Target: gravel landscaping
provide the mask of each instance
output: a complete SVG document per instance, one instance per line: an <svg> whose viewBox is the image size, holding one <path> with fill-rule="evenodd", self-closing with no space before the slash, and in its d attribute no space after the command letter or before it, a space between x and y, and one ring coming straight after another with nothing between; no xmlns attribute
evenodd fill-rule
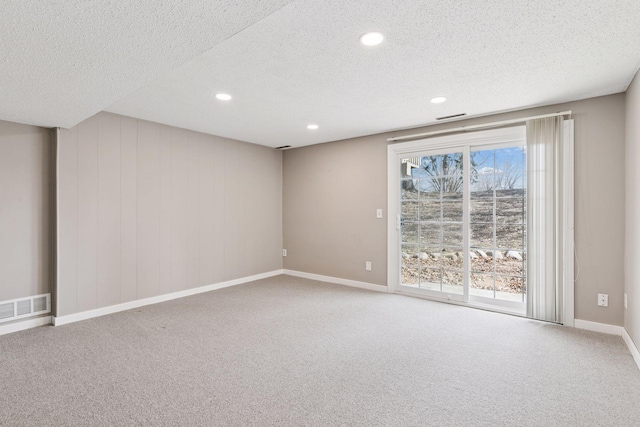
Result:
<svg viewBox="0 0 640 427"><path fill-rule="evenodd" d="M441 283L462 286L463 243L462 237L463 202L461 193L446 194L421 192L402 188L402 283L410 285ZM519 294L526 291L525 273L526 265L526 206L524 189L491 191L473 192L471 199L470 226L471 287Z"/></svg>

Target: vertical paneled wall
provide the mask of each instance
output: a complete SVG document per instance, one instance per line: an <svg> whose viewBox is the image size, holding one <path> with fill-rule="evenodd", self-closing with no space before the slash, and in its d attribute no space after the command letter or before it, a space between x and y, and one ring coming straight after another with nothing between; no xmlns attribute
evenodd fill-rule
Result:
<svg viewBox="0 0 640 427"><path fill-rule="evenodd" d="M59 129L57 158L58 176L58 248L57 315L61 316L271 271L282 268L282 172L281 153L272 149L107 113L100 113L71 129Z"/></svg>
<svg viewBox="0 0 640 427"><path fill-rule="evenodd" d="M50 130L26 125L0 121L0 301L26 297L51 292L51 279L53 252L51 233L53 227L52 206L54 198L52 185L53 173L52 161L53 146Z"/></svg>

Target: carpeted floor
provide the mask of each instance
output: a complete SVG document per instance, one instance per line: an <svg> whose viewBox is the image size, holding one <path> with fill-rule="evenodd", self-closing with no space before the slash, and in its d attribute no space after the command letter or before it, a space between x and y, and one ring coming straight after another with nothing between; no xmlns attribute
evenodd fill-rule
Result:
<svg viewBox="0 0 640 427"><path fill-rule="evenodd" d="M297 425L387 425L394 426L433 425L640 426L640 373L621 338L472 309L400 296L383 294L285 276L277 277L65 326L43 327L0 337L0 425L18 426L135 425Z"/></svg>

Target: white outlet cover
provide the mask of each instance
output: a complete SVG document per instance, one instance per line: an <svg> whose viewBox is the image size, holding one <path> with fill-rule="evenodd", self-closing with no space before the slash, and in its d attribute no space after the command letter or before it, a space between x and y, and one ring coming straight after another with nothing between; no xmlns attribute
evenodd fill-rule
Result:
<svg viewBox="0 0 640 427"><path fill-rule="evenodd" d="M378 218L382 218L383 216L382 209L377 209L376 213L376 217Z"/></svg>
<svg viewBox="0 0 640 427"><path fill-rule="evenodd" d="M608 307L608 294L598 294L598 306Z"/></svg>

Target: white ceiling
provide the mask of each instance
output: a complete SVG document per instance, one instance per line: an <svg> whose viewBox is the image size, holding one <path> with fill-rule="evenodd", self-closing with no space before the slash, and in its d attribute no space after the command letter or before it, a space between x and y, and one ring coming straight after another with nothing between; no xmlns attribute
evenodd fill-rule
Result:
<svg viewBox="0 0 640 427"><path fill-rule="evenodd" d="M437 117L465 112L470 116L624 92L640 64L640 0L501 0L485 1L417 0L173 1L81 2L3 1L0 5L0 119L47 126L69 127L102 110L270 146L290 145L294 147L434 123ZM361 33L373 30L383 32L387 39L378 47L364 47L357 41ZM234 100L224 103L213 98L216 92L230 93ZM434 96L447 96L447 103L435 105L428 101ZM321 127L313 132L306 129L308 123L316 123Z"/></svg>
<svg viewBox="0 0 640 427"><path fill-rule="evenodd" d="M202 53L277 10L293 0L200 0L178 1L125 0L0 0L0 119L49 127L70 127L102 110L118 100Z"/></svg>

